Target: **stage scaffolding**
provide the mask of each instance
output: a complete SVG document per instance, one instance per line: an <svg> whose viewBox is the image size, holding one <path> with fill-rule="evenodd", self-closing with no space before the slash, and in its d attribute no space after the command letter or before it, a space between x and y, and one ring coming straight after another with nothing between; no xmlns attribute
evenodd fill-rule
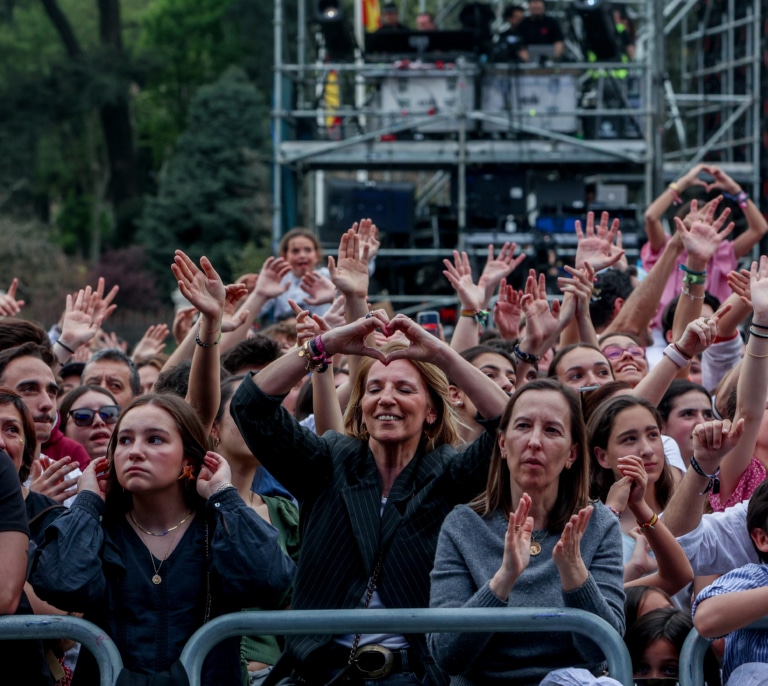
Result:
<svg viewBox="0 0 768 686"><path fill-rule="evenodd" d="M755 197L760 196L761 4L758 0L612 2L630 12L637 24L636 59L630 63L578 61L550 64L544 71L537 65L515 64L514 77L559 79L568 87L575 82L579 98L566 97L554 117L542 116L526 103L488 109L485 97L478 96L478 82L489 69L504 69L496 65L481 65L468 56L422 70L417 76L450 80L457 94L449 107L398 114L384 107L381 83L403 76L403 66L365 60L359 52L345 61L331 61L313 39L314 0L298 0L298 34L294 60L285 61L284 0L274 0L273 179L273 237L275 246L291 222L318 227L325 222L323 198L326 176L341 170L363 182L371 174L410 172L417 177L416 215L426 215L430 200L454 183L451 200L457 226L455 245L471 250L485 240L472 241L476 233L468 222L466 174L469 167L521 168L543 174L580 170L588 181L628 185L642 217L642 210L677 174L702 160L716 161ZM436 258L449 255L454 245L444 245L435 226L432 232L434 240L383 251L380 258ZM604 139L595 134L601 122L632 122L633 135ZM490 232L493 242L526 239L500 220L498 230ZM437 25L459 9L463 0L441 1ZM571 2L548 2L556 15L566 16ZM612 88L620 93L619 99L601 97ZM580 55L579 45L567 44L571 54ZM501 3L491 3L499 16ZM335 88L329 98L329 83Z"/></svg>

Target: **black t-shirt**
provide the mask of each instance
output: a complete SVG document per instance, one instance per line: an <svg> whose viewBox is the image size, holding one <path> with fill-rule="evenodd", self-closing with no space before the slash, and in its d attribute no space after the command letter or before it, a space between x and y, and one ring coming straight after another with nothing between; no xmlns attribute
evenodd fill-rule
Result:
<svg viewBox="0 0 768 686"><path fill-rule="evenodd" d="M0 641L0 661L18 681L26 686L48 686L53 684L53 679L45 661L42 642L38 640ZM10 457L5 451L0 451L0 532L16 531L29 535L27 511L17 470ZM22 596L15 615L29 615L34 613L26 596L22 591Z"/></svg>
<svg viewBox="0 0 768 686"><path fill-rule="evenodd" d="M559 24L555 19L547 15L544 15L538 18L526 17L518 24L516 32L520 37L523 43L527 45L549 45L565 40Z"/></svg>
<svg viewBox="0 0 768 686"><path fill-rule="evenodd" d="M23 533L29 536L29 529L26 509L18 473L9 455L4 451L0 450L0 532L14 531Z"/></svg>

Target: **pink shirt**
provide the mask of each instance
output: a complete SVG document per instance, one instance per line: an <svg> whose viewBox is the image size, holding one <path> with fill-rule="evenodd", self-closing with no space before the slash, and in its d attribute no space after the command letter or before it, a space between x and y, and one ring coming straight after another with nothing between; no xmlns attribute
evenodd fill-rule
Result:
<svg viewBox="0 0 768 686"><path fill-rule="evenodd" d="M736 269L738 264L731 241L725 239L720 244L715 254L707 266L707 278L705 286L706 290L721 301L725 300L732 292L727 282L727 274ZM661 317L666 306L678 295L682 293L683 281L685 273L679 269L679 264L685 264L688 252L684 251L678 256L675 268L666 285L652 323L654 327L661 328ZM664 245L661 250L654 251L649 242L645 243L641 250L642 267L649 272L657 262L671 236L666 236Z"/></svg>
<svg viewBox="0 0 768 686"><path fill-rule="evenodd" d="M742 474L738 483L734 491L728 499L723 504L719 494L709 493L709 498L713 511L718 512L722 512L727 508L749 499L756 488L766 477L766 470L763 465L757 458L753 457L750 462L747 468Z"/></svg>

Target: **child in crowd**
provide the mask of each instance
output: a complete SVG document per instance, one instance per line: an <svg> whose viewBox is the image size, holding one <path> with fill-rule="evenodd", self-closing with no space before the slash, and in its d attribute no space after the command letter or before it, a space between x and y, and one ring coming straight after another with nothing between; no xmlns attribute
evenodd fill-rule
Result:
<svg viewBox="0 0 768 686"><path fill-rule="evenodd" d="M754 491L749 501L746 520L747 528L761 564L747 564L728 573L718 579L699 594L693 606L694 625L699 633L706 638L727 637L723 664L723 681L729 686L763 683L751 679L750 674L768 675L768 641L768 631L748 628L749 624L768 615L768 568L765 564L768 560L768 481L763 481Z"/></svg>

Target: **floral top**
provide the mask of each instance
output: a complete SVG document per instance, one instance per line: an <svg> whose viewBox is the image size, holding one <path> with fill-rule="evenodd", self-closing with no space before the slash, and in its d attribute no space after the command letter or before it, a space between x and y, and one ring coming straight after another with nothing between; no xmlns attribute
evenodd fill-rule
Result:
<svg viewBox="0 0 768 686"><path fill-rule="evenodd" d="M712 509L716 512L721 512L730 507L738 503L749 499L755 489L767 476L766 468L754 455L747 468L742 474L734 491L727 500L723 503L719 494L710 493L709 498Z"/></svg>

